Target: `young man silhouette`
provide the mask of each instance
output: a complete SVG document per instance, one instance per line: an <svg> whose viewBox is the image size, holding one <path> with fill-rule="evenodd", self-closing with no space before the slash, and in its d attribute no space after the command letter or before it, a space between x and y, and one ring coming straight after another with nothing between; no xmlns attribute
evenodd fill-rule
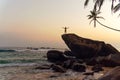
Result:
<svg viewBox="0 0 120 80"><path fill-rule="evenodd" d="M63 27L65 35L67 33L67 29L70 29L67 27Z"/></svg>

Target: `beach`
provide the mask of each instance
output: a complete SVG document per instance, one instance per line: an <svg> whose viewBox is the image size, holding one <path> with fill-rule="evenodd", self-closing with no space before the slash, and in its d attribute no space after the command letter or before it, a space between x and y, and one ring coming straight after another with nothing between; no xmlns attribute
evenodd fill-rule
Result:
<svg viewBox="0 0 120 80"><path fill-rule="evenodd" d="M17 51L15 52L0 52L0 80L84 80L82 79L87 80L87 79L83 79L85 78L89 78L88 79L91 78L97 79L103 75L111 69L113 68L109 68L105 67L107 68L104 67L104 71L94 73L94 75L92 76L84 75L85 72L77 72L70 69L69 69L65 72L64 73L58 72L54 72L54 70L50 69L37 69L35 68L43 65L50 65L53 63L48 62L46 56L47 51L51 50L49 49L41 49L37 50L21 49L17 49L15 48L13 49ZM91 71L92 66L87 66L86 72L91 72L92 70ZM63 51L65 50L58 49L56 50Z"/></svg>
<svg viewBox="0 0 120 80"><path fill-rule="evenodd" d="M50 69L34 69L38 66L40 65L37 64L33 64L35 65L23 66L14 66L0 67L0 80L84 80L82 79L86 77L87 76L82 74L84 73L77 72L71 71L73 70L68 70L68 71L64 73L54 72ZM96 79L97 79L105 73L109 71L110 70L112 69L108 68L104 68L105 70L103 72L95 73L93 77ZM89 72L90 66L87 71Z"/></svg>

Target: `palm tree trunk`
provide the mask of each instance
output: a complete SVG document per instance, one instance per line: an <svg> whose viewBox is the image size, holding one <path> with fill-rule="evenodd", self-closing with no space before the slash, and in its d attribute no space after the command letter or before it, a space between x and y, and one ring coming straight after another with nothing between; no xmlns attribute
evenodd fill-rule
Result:
<svg viewBox="0 0 120 80"><path fill-rule="evenodd" d="M96 20L94 20L94 27L96 27Z"/></svg>
<svg viewBox="0 0 120 80"><path fill-rule="evenodd" d="M120 31L120 30L113 28L107 26L103 24L97 20L96 20L101 26L102 24L102 26L115 31Z"/></svg>

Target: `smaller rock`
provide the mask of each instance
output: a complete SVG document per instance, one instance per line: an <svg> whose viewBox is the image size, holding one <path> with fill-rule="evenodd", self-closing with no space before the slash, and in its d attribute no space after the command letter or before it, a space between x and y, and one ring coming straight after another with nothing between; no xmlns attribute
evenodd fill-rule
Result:
<svg viewBox="0 0 120 80"><path fill-rule="evenodd" d="M66 72L66 69L59 65L52 64L51 66L52 70L54 70L56 72L62 72L62 73Z"/></svg>
<svg viewBox="0 0 120 80"><path fill-rule="evenodd" d="M96 64L93 68L92 66L92 71L96 72L103 71L104 70L100 64Z"/></svg>
<svg viewBox="0 0 120 80"><path fill-rule="evenodd" d="M58 61L54 62L54 64L62 66L64 65L64 61Z"/></svg>
<svg viewBox="0 0 120 80"><path fill-rule="evenodd" d="M42 65L35 68L36 69L50 69L50 65Z"/></svg>
<svg viewBox="0 0 120 80"><path fill-rule="evenodd" d="M58 75L51 75L50 78L54 78L58 77Z"/></svg>
<svg viewBox="0 0 120 80"><path fill-rule="evenodd" d="M85 65L83 65L79 63L74 63L72 67L72 70L79 72L85 72L86 70L86 69Z"/></svg>
<svg viewBox="0 0 120 80"><path fill-rule="evenodd" d="M98 79L99 80L120 80L120 66L119 66L117 67L116 67L105 74Z"/></svg>
<svg viewBox="0 0 120 80"><path fill-rule="evenodd" d="M94 72L87 72L82 75L94 75Z"/></svg>
<svg viewBox="0 0 120 80"><path fill-rule="evenodd" d="M69 68L72 66L73 62L70 60L66 60L68 61L64 61L63 66L63 67L68 69Z"/></svg>
<svg viewBox="0 0 120 80"><path fill-rule="evenodd" d="M94 76L90 75L86 75L82 80L96 80Z"/></svg>
<svg viewBox="0 0 120 80"><path fill-rule="evenodd" d="M63 52L55 50L51 50L47 52L47 57L48 61L53 62L61 61L62 62L68 59L67 58L67 57L64 56Z"/></svg>
<svg viewBox="0 0 120 80"><path fill-rule="evenodd" d="M83 62L83 61L79 59L72 58L70 59L69 59L65 61L64 60L63 66L64 68L71 69L74 63L78 63L82 64Z"/></svg>

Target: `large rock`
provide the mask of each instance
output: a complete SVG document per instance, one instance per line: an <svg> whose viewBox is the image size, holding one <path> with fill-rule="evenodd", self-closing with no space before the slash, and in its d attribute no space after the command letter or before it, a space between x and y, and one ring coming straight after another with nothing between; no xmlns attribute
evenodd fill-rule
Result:
<svg viewBox="0 0 120 80"><path fill-rule="evenodd" d="M98 56L108 56L110 54L115 54L119 53L119 51L115 49L112 45L108 44L106 44L102 41L98 41L85 38L80 37L74 34L64 34L63 33L62 38L66 44L70 49L74 55L76 57L82 59L90 58Z"/></svg>
<svg viewBox="0 0 120 80"><path fill-rule="evenodd" d="M120 80L120 66L118 67L117 67L112 70L108 72L97 80Z"/></svg>

